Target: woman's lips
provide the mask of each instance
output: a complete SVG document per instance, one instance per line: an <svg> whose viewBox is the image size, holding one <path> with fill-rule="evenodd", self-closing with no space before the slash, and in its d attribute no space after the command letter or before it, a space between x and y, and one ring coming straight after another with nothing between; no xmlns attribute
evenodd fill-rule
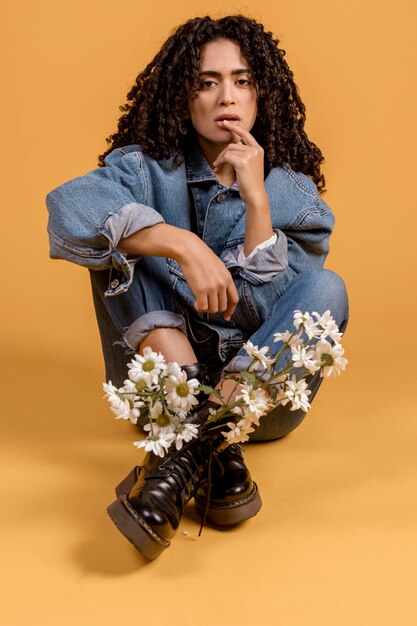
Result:
<svg viewBox="0 0 417 626"><path fill-rule="evenodd" d="M237 118L232 118L234 119L223 119L215 120L216 125L217 125L221 128L227 129L224 125L224 123L225 121L231 124L238 124L242 121L241 120Z"/></svg>

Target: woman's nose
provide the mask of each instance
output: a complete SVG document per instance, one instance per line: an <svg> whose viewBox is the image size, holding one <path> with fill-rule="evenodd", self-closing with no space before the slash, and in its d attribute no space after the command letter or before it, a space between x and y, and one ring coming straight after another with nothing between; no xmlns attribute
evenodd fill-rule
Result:
<svg viewBox="0 0 417 626"><path fill-rule="evenodd" d="M226 82L222 84L219 96L220 102L220 104L228 106L235 103L236 101L235 95L233 91L232 85L231 85L227 82Z"/></svg>

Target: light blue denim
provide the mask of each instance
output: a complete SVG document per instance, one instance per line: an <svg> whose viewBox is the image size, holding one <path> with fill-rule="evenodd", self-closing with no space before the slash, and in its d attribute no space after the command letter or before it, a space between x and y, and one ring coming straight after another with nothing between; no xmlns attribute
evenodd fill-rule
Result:
<svg viewBox="0 0 417 626"><path fill-rule="evenodd" d="M197 145L192 143L187 150L183 164L175 168L172 159L158 162L140 152L137 146L129 146L112 152L106 159L106 166L64 184L48 194L50 250L51 257L69 260L89 268L94 300L106 367L106 378L119 386L126 376L128 356L154 327L176 327L187 334L200 360L208 364L214 383L224 371L239 371L248 365L240 346L249 338L257 345L267 345L275 349L272 338L274 332L291 329L293 309L323 312L330 308L339 326L345 329L348 317L347 295L343 282L335 273L322 269L329 247L329 238L334 222L332 211L319 195L314 183L305 175L293 171L288 165L271 169L264 180L270 203L273 228L277 235L277 243L256 253L249 265L239 265L238 254L245 234L245 208L236 185L229 188L219 184ZM238 291L240 300L231 320L226 322L221 314L197 313L192 305L195 299L176 260L149 256L130 258L115 250L119 241L140 229L163 221L196 232L224 262L231 272ZM272 439L285 435L298 425L306 414L302 411L290 412L288 406L278 408L265 417L253 435L252 440ZM314 395L321 380L316 375L309 383Z"/></svg>

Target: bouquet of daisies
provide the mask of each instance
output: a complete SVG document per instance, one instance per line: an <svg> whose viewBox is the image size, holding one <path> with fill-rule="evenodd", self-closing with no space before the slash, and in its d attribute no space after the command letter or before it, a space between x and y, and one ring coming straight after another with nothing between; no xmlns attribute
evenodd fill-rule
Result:
<svg viewBox="0 0 417 626"><path fill-rule="evenodd" d="M184 444L199 436L199 428L191 419L198 404L197 395L201 392L212 395L219 404L218 409L211 409L205 424L205 429L220 432L224 439L220 449L230 444L247 441L262 417L276 406L291 404L290 409L307 411L310 407L308 398L311 393L305 377L319 372L320 377L338 376L348 364L340 340L342 335L329 310L322 315L315 312L311 314L297 310L293 317L294 330L274 334L274 342L278 344L276 354L268 354L268 347L258 347L248 341L243 346L252 361L246 370L226 375L216 388L201 384L197 379L187 379L187 375L176 362L167 363L162 354L155 353L149 346L145 348L142 355L136 354L128 365L128 377L121 388L116 388L110 381L103 386L110 407L117 419L129 420L136 425L140 416L148 420L143 429L147 432L147 438L133 443L163 458L172 445L179 451ZM227 399L223 397L222 388L226 380L234 381L234 389Z"/></svg>

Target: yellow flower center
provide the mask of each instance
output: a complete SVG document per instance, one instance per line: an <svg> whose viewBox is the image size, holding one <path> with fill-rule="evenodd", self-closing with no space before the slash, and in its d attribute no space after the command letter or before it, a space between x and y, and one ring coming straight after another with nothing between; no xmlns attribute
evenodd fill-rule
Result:
<svg viewBox="0 0 417 626"><path fill-rule="evenodd" d="M165 427L166 426L170 423L170 419L168 415L166 414L162 414L158 416L157 421L157 425L161 427Z"/></svg>
<svg viewBox="0 0 417 626"><path fill-rule="evenodd" d="M182 383L176 386L176 392L179 397L187 397L189 392L189 389L187 383Z"/></svg>
<svg viewBox="0 0 417 626"><path fill-rule="evenodd" d="M146 385L146 381L142 379L141 379L136 382L136 388L138 392L142 392L145 389Z"/></svg>
<svg viewBox="0 0 417 626"><path fill-rule="evenodd" d="M329 366L333 364L334 363L334 359L333 358L330 354L326 353L325 353L321 355L322 360L322 364L325 366Z"/></svg>
<svg viewBox="0 0 417 626"><path fill-rule="evenodd" d="M148 360L143 364L143 368L142 366L143 371L148 372L152 371L155 367L155 364L153 360Z"/></svg>

